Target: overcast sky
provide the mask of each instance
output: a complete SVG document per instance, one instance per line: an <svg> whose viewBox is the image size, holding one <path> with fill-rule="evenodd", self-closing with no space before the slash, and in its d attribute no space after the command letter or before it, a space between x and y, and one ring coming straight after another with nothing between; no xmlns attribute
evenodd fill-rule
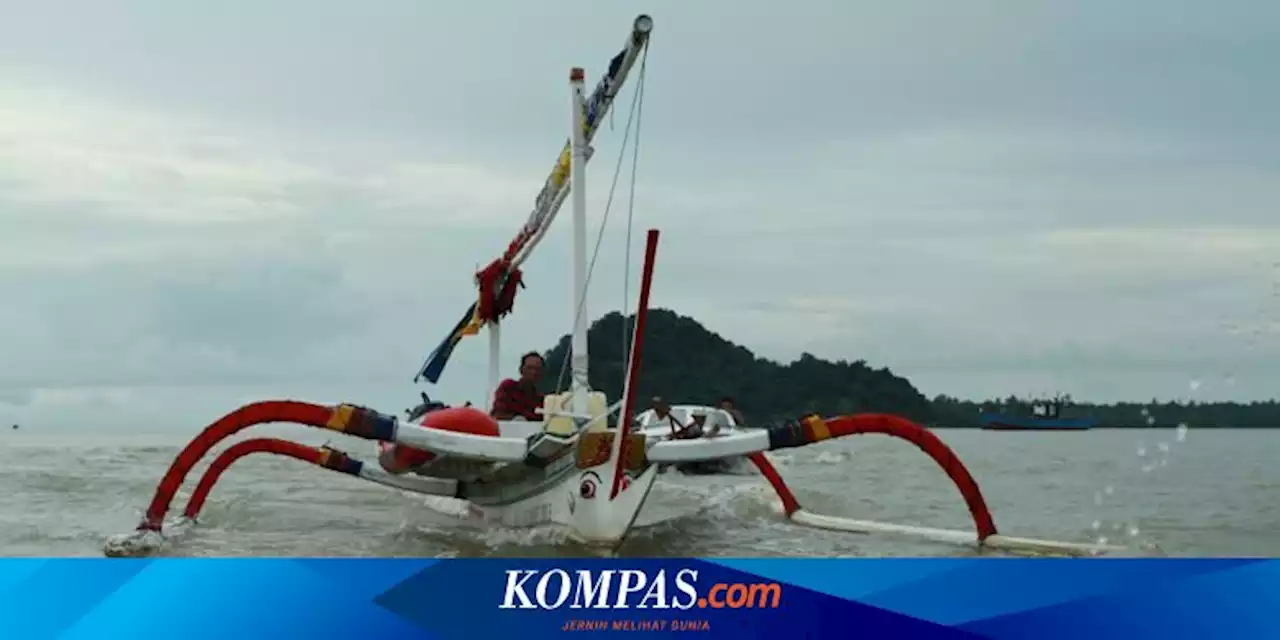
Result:
<svg viewBox="0 0 1280 640"><path fill-rule="evenodd" d="M643 109L633 276L645 227L663 229L652 304L684 312L759 354L787 362L806 350L827 358L863 359L909 377L924 393L979 397L1063 391L1082 399L1259 398L1275 395L1280 377L1280 87L1280 4L1273 2L888 2L747 0L380 2L0 2L0 421L88 427L158 425L191 430L243 401L284 395L325 402L352 400L399 412L416 397L413 372L474 296L471 273L501 251L524 219L567 133L567 68L583 65L593 85L641 11L656 20ZM505 331L509 369L519 351L549 348L571 321L567 214L527 266L529 285ZM589 304L592 318L622 305L625 207L611 214ZM589 189L594 240L636 81L633 75L598 143ZM482 399L486 342L473 338L460 347L438 391L447 402Z"/></svg>

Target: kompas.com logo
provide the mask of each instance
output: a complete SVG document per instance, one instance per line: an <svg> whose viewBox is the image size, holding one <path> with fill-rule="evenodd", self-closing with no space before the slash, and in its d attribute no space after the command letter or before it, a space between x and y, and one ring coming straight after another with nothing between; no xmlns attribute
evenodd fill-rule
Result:
<svg viewBox="0 0 1280 640"><path fill-rule="evenodd" d="M742 582L716 582L703 589L698 588L699 571L692 569L680 569L669 578L665 569L650 574L644 571L631 569L585 570L568 571L558 568L545 571L530 569L505 571L506 581L500 609L531 609L554 610L563 608L578 609L670 609L687 610L695 608L730 609L771 609L780 607L782 588L777 582L746 583Z"/></svg>

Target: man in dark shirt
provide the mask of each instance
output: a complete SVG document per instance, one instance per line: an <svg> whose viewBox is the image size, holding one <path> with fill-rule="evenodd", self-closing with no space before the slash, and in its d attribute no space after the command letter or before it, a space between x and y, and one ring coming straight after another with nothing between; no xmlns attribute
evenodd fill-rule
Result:
<svg viewBox="0 0 1280 640"><path fill-rule="evenodd" d="M720 399L719 408L728 413L733 419L736 424L741 427L744 426L746 421L741 411L737 408L736 403L731 396L726 396Z"/></svg>
<svg viewBox="0 0 1280 640"><path fill-rule="evenodd" d="M542 407L544 395L537 390L536 386L542 375L545 363L543 358L538 352L530 352L521 357L520 380L506 379L501 382L496 391L491 416L499 420L510 420L520 418L538 423L544 419L536 412Z"/></svg>

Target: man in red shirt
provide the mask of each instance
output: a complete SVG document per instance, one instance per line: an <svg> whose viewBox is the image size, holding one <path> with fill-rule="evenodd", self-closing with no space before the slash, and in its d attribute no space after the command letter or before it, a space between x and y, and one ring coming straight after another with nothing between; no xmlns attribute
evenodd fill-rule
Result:
<svg viewBox="0 0 1280 640"><path fill-rule="evenodd" d="M542 375L545 363L543 358L538 352L530 352L521 357L520 380L506 379L501 382L496 390L491 415L494 419L503 420L522 419L540 423L543 419L536 411L542 407L544 394L540 393L536 386Z"/></svg>

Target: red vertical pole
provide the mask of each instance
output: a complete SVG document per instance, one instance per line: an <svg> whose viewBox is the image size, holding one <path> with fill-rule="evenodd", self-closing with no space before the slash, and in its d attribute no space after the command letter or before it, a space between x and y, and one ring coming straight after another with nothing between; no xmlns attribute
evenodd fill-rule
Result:
<svg viewBox="0 0 1280 640"><path fill-rule="evenodd" d="M641 364L644 330L646 321L659 233L658 229L650 229L647 233L646 249L643 267L639 302L637 308L627 377L624 384L624 396L615 437L621 440L610 496L611 501L619 493L625 465L627 442L634 406L637 379Z"/></svg>

